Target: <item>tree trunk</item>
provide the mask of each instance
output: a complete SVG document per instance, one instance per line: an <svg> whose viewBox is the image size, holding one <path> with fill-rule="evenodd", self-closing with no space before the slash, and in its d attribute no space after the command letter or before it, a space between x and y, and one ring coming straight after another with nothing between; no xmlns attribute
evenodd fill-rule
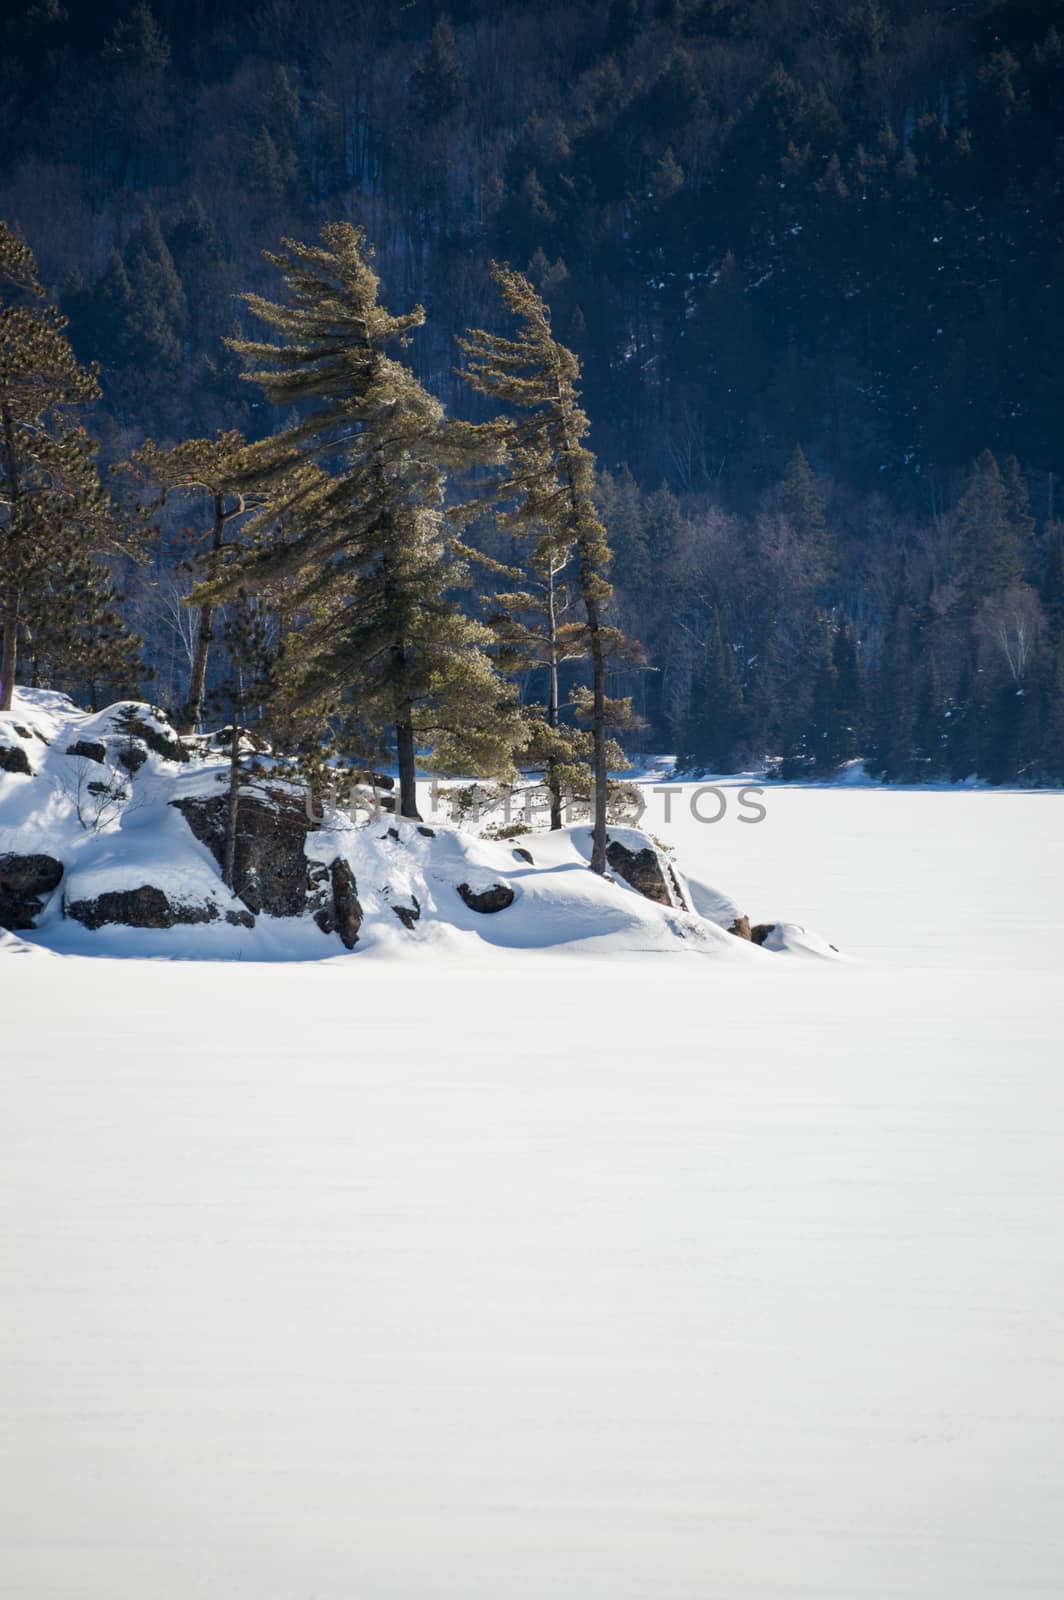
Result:
<svg viewBox="0 0 1064 1600"><path fill-rule="evenodd" d="M547 717L548 725L552 730L557 729L559 721L559 698L558 665L556 633L557 629L555 598L555 573L548 556L548 600L547 611L548 633L548 672L549 676ZM550 827L553 832L562 828L562 801L557 770L558 766L557 757L552 753L548 758L546 780L550 798Z"/></svg>
<svg viewBox="0 0 1064 1600"><path fill-rule="evenodd" d="M179 731L185 735L197 732L201 718L209 651L212 638L215 607L208 605L200 609L195 646L186 705L182 713Z"/></svg>
<svg viewBox="0 0 1064 1600"><path fill-rule="evenodd" d="M228 806L223 874L223 882L235 893L235 867L239 803L240 743L241 732L239 711L234 704L233 715L231 753L229 776Z"/></svg>
<svg viewBox="0 0 1064 1600"><path fill-rule="evenodd" d="M415 749L413 728L410 713L410 702L406 701L401 708L395 724L399 781L399 814L406 818L421 820L417 806Z"/></svg>
<svg viewBox="0 0 1064 1600"><path fill-rule="evenodd" d="M20 597L17 585L12 581L5 586L3 610L3 634L0 655L0 710L8 712L12 708L17 666ZM7 402L2 406L3 445L6 462L10 510L9 545L13 546L17 536L17 523L19 511L20 487L13 418ZM14 566L14 551L12 547L9 559Z"/></svg>
<svg viewBox="0 0 1064 1600"><path fill-rule="evenodd" d="M200 609L193 659L191 668L186 706L182 714L180 732L188 734L197 732L201 720L209 652L212 639L215 608L212 604ZM223 495L214 494L214 521L211 550L208 572L213 575L223 543L226 518Z"/></svg>
<svg viewBox="0 0 1064 1600"><path fill-rule="evenodd" d="M584 599L587 614L593 673L593 706L592 710L593 752L593 836L590 866L592 871L604 876L606 869L606 818L607 796L605 692L606 665L602 642L597 598L585 590ZM581 559L581 575L586 570Z"/></svg>

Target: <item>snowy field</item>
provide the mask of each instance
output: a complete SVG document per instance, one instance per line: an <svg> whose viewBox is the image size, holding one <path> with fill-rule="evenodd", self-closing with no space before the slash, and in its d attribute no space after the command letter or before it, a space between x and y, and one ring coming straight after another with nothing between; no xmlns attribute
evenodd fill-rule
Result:
<svg viewBox="0 0 1064 1600"><path fill-rule="evenodd" d="M773 789L763 824L696 825L682 804L667 826L654 796L646 821L690 871L733 892L755 921L783 915L820 931L850 959L705 960L693 955L570 955L493 951L465 963L427 952L287 965L96 961L37 952L0 956L3 1394L0 1403L0 1594L21 1600L772 1600L788 1597L1007 1600L1064 1593L1064 795Z"/></svg>

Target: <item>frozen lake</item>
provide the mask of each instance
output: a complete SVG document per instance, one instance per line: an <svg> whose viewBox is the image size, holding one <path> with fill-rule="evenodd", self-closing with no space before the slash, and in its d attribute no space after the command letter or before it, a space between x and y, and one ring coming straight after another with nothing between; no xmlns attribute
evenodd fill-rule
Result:
<svg viewBox="0 0 1064 1600"><path fill-rule="evenodd" d="M288 966L121 962L33 955L0 957L3 1020L0 1594L29 1600L544 1600L1018 1599L1064 1588L1064 795L774 789L762 824L696 824L684 796L668 825L654 795L643 825L676 847L680 864L733 892L754 919L803 921L840 946L850 962L488 953L464 964L353 958Z"/></svg>

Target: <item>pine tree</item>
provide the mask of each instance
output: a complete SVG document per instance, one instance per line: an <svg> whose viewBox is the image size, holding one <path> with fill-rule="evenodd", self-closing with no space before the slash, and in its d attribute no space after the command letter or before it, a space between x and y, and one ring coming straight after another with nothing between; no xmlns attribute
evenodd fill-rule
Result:
<svg viewBox="0 0 1064 1600"><path fill-rule="evenodd" d="M711 770L719 773L732 771L743 718L743 697L730 646L725 643L719 608L714 607L711 617L708 638L692 682L689 714L682 733L679 770Z"/></svg>
<svg viewBox="0 0 1064 1600"><path fill-rule="evenodd" d="M121 623L111 577L96 555L123 545L126 535L100 485L94 461L95 447L78 419L80 412L100 395L95 370L80 366L65 335L66 319L45 304L32 252L4 223L0 223L0 574L0 618L2 630L0 710L11 709L21 643L27 645L39 672L44 661L67 677L97 684L132 673L135 643Z"/></svg>
<svg viewBox="0 0 1064 1600"><path fill-rule="evenodd" d="M517 419L505 417L482 428L510 453L502 495L517 502L522 517L543 527L549 546L557 551L574 550L584 618L584 652L591 658L591 690L574 692L572 702L579 716L590 724L593 741L592 777L594 806L591 869L600 875L606 871L607 727L624 725L631 716L630 701L609 700L606 691L608 661L624 652L623 636L605 620L612 590L607 576L612 558L608 538L595 506L595 461L584 441L590 423L578 404L579 359L553 336L549 309L525 276L497 262L491 269L503 303L518 326L514 339L475 330L460 342L468 362L463 375L473 389L525 413Z"/></svg>
<svg viewBox="0 0 1064 1600"><path fill-rule="evenodd" d="M250 450L234 487L264 494L269 502L243 530L247 545L192 597L199 604L213 603L243 589L254 595L284 579L298 632L277 667L278 694L286 706L323 727L330 719L346 751L372 755L390 728L399 769L401 815L416 818L416 760L419 744L443 769L509 772L517 713L486 652L490 631L458 613L449 596L467 575L448 547L442 516L446 461L462 456L463 430L448 431L440 404L425 392L406 365L385 353L425 320L422 309L394 317L378 302L379 285L363 230L344 223L325 227L320 246L285 240L282 251L265 255L284 279L281 299L244 296L251 313L279 336L280 343L230 340L249 368L246 374L278 407L299 408L297 421ZM279 517L287 522L287 538L280 544L261 535ZM329 469L307 480L305 470L320 463Z"/></svg>
<svg viewBox="0 0 1064 1600"><path fill-rule="evenodd" d="M865 728L865 689L854 629L842 620L836 629L833 646L833 661L837 682L835 703L837 764L854 759L861 751Z"/></svg>
<svg viewBox="0 0 1064 1600"><path fill-rule="evenodd" d="M876 692L876 710L873 737L875 758L881 774L891 781L908 776L912 760L913 734L917 709L918 680L917 676L918 644L917 618L907 554L902 550L890 608L885 625Z"/></svg>
<svg viewBox="0 0 1064 1600"><path fill-rule="evenodd" d="M947 752L947 724L945 718L945 702L935 656L933 652L927 657L917 696L913 735L913 745L919 776L933 778L941 773Z"/></svg>
<svg viewBox="0 0 1064 1600"><path fill-rule="evenodd" d="M1017 517L1019 512L1013 488L1012 495L992 453L984 449L974 464L956 509L956 525L962 586L966 605L972 612L986 594L1010 589L1022 582L1023 572Z"/></svg>
<svg viewBox="0 0 1064 1600"><path fill-rule="evenodd" d="M837 564L837 553L826 521L824 505L808 462L800 446L795 446L777 493L778 509L790 523L803 545L805 558L809 565L812 589L821 588L833 573Z"/></svg>
<svg viewBox="0 0 1064 1600"><path fill-rule="evenodd" d="M188 309L184 291L169 249L163 237L156 214L149 209L144 215L128 241L125 258L131 297L125 336L138 360L152 367L176 368L182 359L182 339L187 325Z"/></svg>
<svg viewBox="0 0 1064 1600"><path fill-rule="evenodd" d="M411 108L415 116L429 124L436 123L457 107L465 97L466 86L453 28L449 18L443 17L435 24L423 59L411 76L409 91Z"/></svg>

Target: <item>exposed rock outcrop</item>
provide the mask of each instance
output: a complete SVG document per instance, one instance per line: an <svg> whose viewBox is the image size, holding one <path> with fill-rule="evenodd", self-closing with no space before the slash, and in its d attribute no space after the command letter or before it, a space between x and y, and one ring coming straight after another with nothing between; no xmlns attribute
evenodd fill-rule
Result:
<svg viewBox="0 0 1064 1600"><path fill-rule="evenodd" d="M106 745L101 741L80 739L66 748L66 755L76 757L102 764L106 761L107 753Z"/></svg>
<svg viewBox="0 0 1064 1600"><path fill-rule="evenodd" d="M316 924L325 933L337 932L346 949L353 949L357 942L364 915L357 893L357 883L349 864L341 858L336 858L326 870L330 893L327 902L315 915Z"/></svg>
<svg viewBox="0 0 1064 1600"><path fill-rule="evenodd" d="M752 942L761 947L776 928L776 924L769 924L762 923L753 926L750 930L749 936Z"/></svg>
<svg viewBox="0 0 1064 1600"><path fill-rule="evenodd" d="M653 902L672 907L678 903L667 875L667 864L656 850L649 845L637 851L630 850L618 840L612 839L607 844L606 854L609 865L632 888ZM679 904L685 910L681 896Z"/></svg>
<svg viewBox="0 0 1064 1600"><path fill-rule="evenodd" d="M393 912L408 930L412 930L421 915L421 906L416 896L411 896L413 903L411 907L396 905L392 905Z"/></svg>
<svg viewBox="0 0 1064 1600"><path fill-rule="evenodd" d="M33 776L33 771L26 751L19 745L11 746L0 744L0 772Z"/></svg>
<svg viewBox="0 0 1064 1600"><path fill-rule="evenodd" d="M748 915L742 914L732 923L726 931L746 941L751 941L752 933Z"/></svg>
<svg viewBox="0 0 1064 1600"><path fill-rule="evenodd" d="M304 798L280 789L260 789L241 792L238 813L234 881L234 891L253 912L277 916L302 916L307 909L311 885L304 848L307 835L317 826L308 818ZM226 793L176 799L170 803L181 812L196 838L209 848L220 868L224 865L228 803Z"/></svg>
<svg viewBox="0 0 1064 1600"><path fill-rule="evenodd" d="M153 712L151 720L143 714L144 708L132 703L117 707L111 725L131 742L139 741L150 750L165 759L183 763L190 759L190 754L161 712Z"/></svg>
<svg viewBox="0 0 1064 1600"><path fill-rule="evenodd" d="M154 885L143 885L135 889L106 891L97 896L68 903L66 910L67 915L92 930L111 924L146 929L167 929L179 924L203 924L220 920L220 909L211 902L172 902L164 891Z"/></svg>
<svg viewBox="0 0 1064 1600"><path fill-rule="evenodd" d="M60 883L64 870L61 862L48 854L7 854L0 855L0 926L12 930L29 929L35 926L37 916L42 912L48 899Z"/></svg>
<svg viewBox="0 0 1064 1600"><path fill-rule="evenodd" d="M466 883L457 884L457 892L469 908L479 913L494 913L506 909L512 904L515 897L513 888L506 884L496 883L481 891L475 891Z"/></svg>

